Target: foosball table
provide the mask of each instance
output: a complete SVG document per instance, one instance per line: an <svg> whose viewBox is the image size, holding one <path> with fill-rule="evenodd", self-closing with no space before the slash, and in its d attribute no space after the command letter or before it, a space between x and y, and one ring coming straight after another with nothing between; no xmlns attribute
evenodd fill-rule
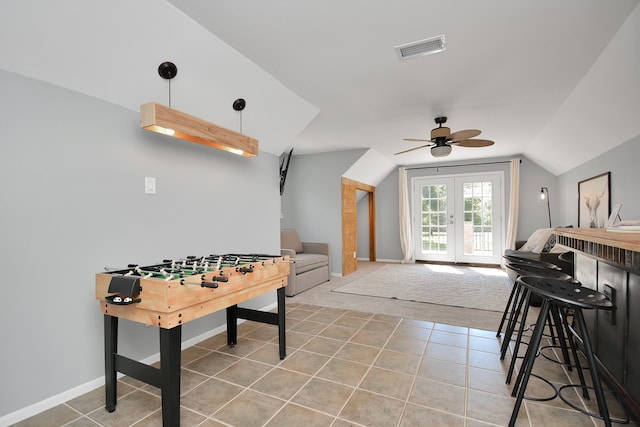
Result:
<svg viewBox="0 0 640 427"><path fill-rule="evenodd" d="M238 319L250 320L279 326L279 359L286 357L284 288L287 284L290 269L288 257L250 254L246 255L228 254L200 257L192 256L177 260L167 260L154 265L142 266L133 264L121 269L109 269L105 272L96 274L96 297L99 301L104 318L106 410L113 412L116 407L117 381L118 371L161 389L163 426L180 426L180 412L181 327L185 323L226 308L228 345L233 346L237 345L237 327ZM160 334L160 369L117 354L118 322L120 318L158 327ZM274 290L277 292L277 312L267 312L239 307L237 304Z"/></svg>

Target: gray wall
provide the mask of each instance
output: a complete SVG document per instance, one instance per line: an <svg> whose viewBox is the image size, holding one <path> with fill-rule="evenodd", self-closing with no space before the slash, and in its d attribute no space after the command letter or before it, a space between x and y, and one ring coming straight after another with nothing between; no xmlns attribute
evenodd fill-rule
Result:
<svg viewBox="0 0 640 427"><path fill-rule="evenodd" d="M357 149L309 155L293 155L291 162L282 199L282 212L281 227L296 229L301 240L309 242L326 242L330 244L331 267L332 273L339 274L342 270L341 260L342 254L341 209L341 183L342 175L368 150L364 149Z"/></svg>
<svg viewBox="0 0 640 427"><path fill-rule="evenodd" d="M525 240L538 228L548 227L549 223L547 207L546 203L540 202L539 197L540 191L542 187L547 187L549 192L549 204L551 212L551 220L553 228L566 225L561 217L560 197L558 188L557 177L534 162L521 155L522 161L520 172L520 184L519 207L517 240ZM508 200L508 192L506 195Z"/></svg>
<svg viewBox="0 0 640 427"><path fill-rule="evenodd" d="M611 172L611 204L623 203L621 214L623 219L640 219L640 198L638 194L638 182L640 182L640 170L637 163L640 158L640 136L639 136L564 174L557 177L525 157L521 155L519 212L517 240L526 240L536 228L546 227L548 223L546 204L538 202L538 196L541 187L549 187L552 222L553 227L577 226L577 212L578 200L577 185L579 181L607 172ZM402 260L399 237L398 198L398 173L396 169L386 177L376 188L377 230L377 256L379 260ZM499 165L470 166L458 168L449 167L437 169L412 170L408 172L408 178L424 175L445 175L459 173L471 173L495 170L503 170L505 177L505 219L508 215L509 177L509 164ZM367 246L369 236L361 234L368 232L366 227L359 227L359 258L368 258ZM367 202L365 198L358 203L359 223L366 221ZM505 159L488 159L483 161L499 161ZM440 166L447 166L446 162Z"/></svg>
<svg viewBox="0 0 640 427"><path fill-rule="evenodd" d="M398 171L396 168L384 179L376 186L376 257L378 261L398 260L403 258L400 247L398 195ZM358 219L358 257L361 259L369 259L368 198L365 197L359 200L357 207Z"/></svg>
<svg viewBox="0 0 640 427"><path fill-rule="evenodd" d="M130 263L148 263L167 258L230 252L279 253L278 157L263 153L255 158L242 158L193 143L153 134L139 128L139 113L47 84L0 70L0 201L0 263L3 273L0 373L2 380L1 417L104 376L102 319L96 299L94 275L106 266L117 267ZM138 360L158 353L158 329L126 321L121 322L120 351ZM183 340L202 335L224 323L223 312L184 325ZM157 195L144 195L144 176L157 178ZM275 303L275 293L252 300L247 306L260 307Z"/></svg>
<svg viewBox="0 0 640 427"><path fill-rule="evenodd" d="M640 158L640 136L607 152L595 159L560 176L556 176L524 156L519 156L522 160L520 168L520 195L517 240L526 240L536 229L549 226L546 203L540 203L538 197L541 187L549 188L552 227L561 227L570 225L577 226L577 185L579 181L611 170L612 204L623 203L622 215L623 219L640 219L640 199L637 195L637 185L640 175L636 160ZM291 167L296 169L295 180L288 181L283 200L283 210L285 217L282 222L283 227L295 227L305 230L306 236L331 241L333 260L332 271L340 272L341 238L339 179L342 171L358 158L358 150L348 152L328 153L317 155L294 156ZM398 200L398 173L397 168L376 186L376 212L377 260L402 260L399 235ZM493 171L503 171L505 179L505 222L508 215L508 201L510 184L509 163L456 167L448 166L475 162L444 162L435 167L428 164L426 169L409 170L408 179L419 176L432 176ZM364 197L358 201L358 258L368 259L368 199ZM509 161L505 158L482 159L482 162Z"/></svg>
<svg viewBox="0 0 640 427"><path fill-rule="evenodd" d="M545 204L538 203L538 195L542 186L548 187L552 197L556 189L556 177L525 157L520 155L522 161L520 168L521 181L520 186L521 190L519 208L518 239L526 239L535 229L548 226L548 216ZM403 258L400 247L398 201L398 171L394 169L376 188L376 205L377 259L382 260L399 260ZM473 165L474 162L450 162L442 163L437 166L425 165L423 170L420 165L409 167L407 175L409 186L412 178L423 176L436 176L497 171L503 171L505 182L504 193L505 215L505 223L508 216L508 202L510 187L510 166L507 158L484 159L477 163L507 162L495 164ZM551 204L553 226L557 226L560 213L560 206ZM359 235L359 256L366 259L368 255L363 249L360 244L368 241L368 236ZM367 200L361 200L358 205L359 215L359 221L367 219L360 217L360 211L367 211L366 207L362 205ZM359 228L359 232L366 232L364 228ZM468 166L454 167L463 164Z"/></svg>
<svg viewBox="0 0 640 427"><path fill-rule="evenodd" d="M606 172L611 172L610 178L611 190L611 207L618 202L623 204L620 215L624 219L640 219L640 194L639 190L640 180L640 135L608 151L596 158L559 176L558 181L561 194L561 210L564 223L577 226L578 216L578 182Z"/></svg>

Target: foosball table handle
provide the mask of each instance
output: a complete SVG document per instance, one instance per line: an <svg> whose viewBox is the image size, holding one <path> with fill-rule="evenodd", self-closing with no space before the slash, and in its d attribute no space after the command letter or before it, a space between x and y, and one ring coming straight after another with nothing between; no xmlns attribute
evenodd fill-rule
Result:
<svg viewBox="0 0 640 427"><path fill-rule="evenodd" d="M237 266L236 271L242 273L243 275L247 273L253 273L254 270L253 265L250 265L250 267L238 267Z"/></svg>
<svg viewBox="0 0 640 427"><path fill-rule="evenodd" d="M219 286L217 282L202 282L201 285L201 287L212 288L218 288L218 286Z"/></svg>

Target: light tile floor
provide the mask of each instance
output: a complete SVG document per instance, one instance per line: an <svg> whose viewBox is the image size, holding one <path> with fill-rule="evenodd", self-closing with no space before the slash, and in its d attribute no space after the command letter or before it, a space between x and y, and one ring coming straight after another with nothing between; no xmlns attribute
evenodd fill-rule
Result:
<svg viewBox="0 0 640 427"><path fill-rule="evenodd" d="M219 426L460 426L475 427L508 424L514 401L504 379L509 360L499 361L500 340L494 332L389 315L287 302L287 338L288 356L282 361L278 359L277 330L275 326L246 322L239 326L239 344L233 348L226 347L226 334L217 335L183 351L181 390L181 426ZM16 426L137 426L161 426L160 390L127 377L119 381L117 410L109 414L104 408L104 389L100 388L21 422ZM567 407L557 398L549 402L525 401L519 415L517 426L598 426L602 423ZM566 383L568 378L564 367L540 357L536 364L536 372L555 383ZM551 388L532 378L527 395L544 397ZM583 402L574 391L572 399L579 405Z"/></svg>

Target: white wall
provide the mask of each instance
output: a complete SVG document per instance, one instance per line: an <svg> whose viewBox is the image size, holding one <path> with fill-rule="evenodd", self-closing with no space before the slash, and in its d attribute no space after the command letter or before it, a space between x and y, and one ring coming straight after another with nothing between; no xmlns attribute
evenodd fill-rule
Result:
<svg viewBox="0 0 640 427"><path fill-rule="evenodd" d="M396 169L396 165L388 158L382 155L374 149L369 149L342 175L346 178L370 185L375 186L393 170Z"/></svg>
<svg viewBox="0 0 640 427"><path fill-rule="evenodd" d="M106 266L117 267L130 263L148 263L168 258L231 252L279 253L278 157L262 153L257 158L243 158L192 143L150 133L139 128L139 113L86 96L0 70L0 201L0 265L3 275L0 339L2 346L0 365L1 390L0 423L5 416L104 376L103 321L95 295L94 275ZM121 321L120 351L138 360L158 353L158 329ZM184 341L224 324L223 312L184 325ZM144 195L144 176L157 178L157 195ZM275 293L252 301L250 306L264 306L275 302Z"/></svg>

